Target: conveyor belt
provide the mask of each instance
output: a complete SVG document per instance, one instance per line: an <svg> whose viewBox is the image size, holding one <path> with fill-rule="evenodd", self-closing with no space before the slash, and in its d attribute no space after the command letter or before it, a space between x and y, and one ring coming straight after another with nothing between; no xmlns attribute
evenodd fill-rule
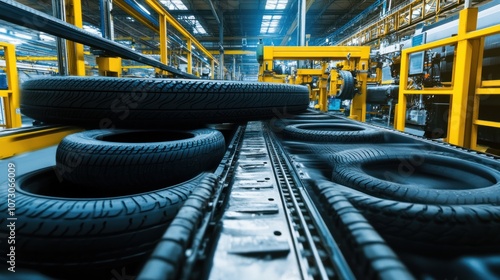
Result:
<svg viewBox="0 0 500 280"><path fill-rule="evenodd" d="M451 258L444 250L431 250L408 244L413 237L400 242L391 238L382 226L378 228L365 208L382 203L380 210L407 203L368 195L334 182L331 176L334 166L331 156L355 159L361 156L370 156L377 151L381 154L418 152L423 155L438 155L465 160L477 165L500 170L498 158L380 128L380 132L386 133L381 142L359 143L325 143L291 140L278 132L271 132L267 122L251 122L246 125L225 128L228 144L226 153L220 164L188 199L167 231L151 258L145 263L136 264L139 268L128 266L97 273L91 279L111 279L119 271L137 279L335 279L406 279L423 278L420 273L427 273L436 279L449 278L451 274L466 275L471 279L486 278L481 276L498 276L498 253L488 249L482 256L462 250L460 246L450 247L457 250ZM36 152L0 161L0 167L7 162L14 162L19 168L19 175L30 169L43 168L42 163L32 160L39 157L46 159L55 151L51 148L43 154ZM471 230L478 227L489 228L477 236L497 238L491 232L499 230L498 216L485 214L477 224L471 223ZM498 204L484 205L465 204L461 205L443 205L443 209L484 209L498 214ZM419 232L398 230L398 234L413 234ZM175 232L180 226L185 234ZM431 204L426 208L437 208ZM413 207L402 207L409 211ZM456 214L465 214L465 210Z"/></svg>
<svg viewBox="0 0 500 280"><path fill-rule="evenodd" d="M261 277L272 279L348 279L353 277L334 241L288 163L279 145L265 130L261 122L252 122L247 125L239 152L227 207L220 222L221 226L216 240L215 249L212 258L213 264L210 268L209 279L255 279Z"/></svg>

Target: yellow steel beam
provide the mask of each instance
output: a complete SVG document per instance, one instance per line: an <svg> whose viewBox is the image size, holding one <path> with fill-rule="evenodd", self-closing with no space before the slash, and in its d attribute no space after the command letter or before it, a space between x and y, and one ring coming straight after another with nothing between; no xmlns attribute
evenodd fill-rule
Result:
<svg viewBox="0 0 500 280"><path fill-rule="evenodd" d="M51 146L56 145L67 135L83 130L80 128L62 126L52 126L50 127L24 128L18 129L6 130L0 133L0 152L0 159L11 157L15 155Z"/></svg>
<svg viewBox="0 0 500 280"><path fill-rule="evenodd" d="M264 46L263 51L263 60L271 60L278 59L282 60L305 59L346 59L348 53L351 59L369 59L370 51L370 47L366 46L358 47L332 46L306 46L308 47L300 46Z"/></svg>
<svg viewBox="0 0 500 280"><path fill-rule="evenodd" d="M324 74L324 73L323 69L297 69L297 74L298 76L309 75L320 75Z"/></svg>
<svg viewBox="0 0 500 280"><path fill-rule="evenodd" d="M0 95L3 100L5 115L5 127L10 128L14 128L22 126L21 120L20 107L20 92L19 86L18 73L16 65L15 46L12 44L4 43L0 43L0 48L4 48L4 53L6 65L6 73L7 77L8 89L3 91L1 91Z"/></svg>
<svg viewBox="0 0 500 280"><path fill-rule="evenodd" d="M85 71L84 50L82 44L77 43L67 40L68 60L68 71L70 75L85 76ZM66 18L67 22L74 25L79 28L83 28L82 13L81 4L81 0L68 0L66 3Z"/></svg>
<svg viewBox="0 0 500 280"><path fill-rule="evenodd" d="M474 123L475 125L491 127L496 128L500 128L500 122L487 121L483 120L478 120L474 121Z"/></svg>
<svg viewBox="0 0 500 280"><path fill-rule="evenodd" d="M476 94L481 95L499 95L500 93L500 88L477 88L476 93Z"/></svg>
<svg viewBox="0 0 500 280"><path fill-rule="evenodd" d="M414 94L418 95L422 94L441 95L448 95L453 94L453 89L451 88L426 88L423 90L399 90L401 91L408 95Z"/></svg>
<svg viewBox="0 0 500 280"><path fill-rule="evenodd" d="M224 53L224 55L254 55L257 53L254 51L236 50L225 50ZM219 55L220 53L220 51L216 50L210 50L210 54L211 53L214 55Z"/></svg>
<svg viewBox="0 0 500 280"><path fill-rule="evenodd" d="M481 81L480 87L500 87L500 80L484 80L486 81Z"/></svg>
<svg viewBox="0 0 500 280"><path fill-rule="evenodd" d="M205 49L205 47L191 34L187 30L170 14L168 12L158 1L152 0L145 0L146 4L147 4L156 12L160 15L164 15L167 22L184 37L191 40L191 41L195 46L197 48L210 59L215 61L218 65L218 63L209 51Z"/></svg>
<svg viewBox="0 0 500 280"><path fill-rule="evenodd" d="M130 65L126 66L123 66L120 68L125 69L149 69L154 68L154 67L146 65Z"/></svg>
<svg viewBox="0 0 500 280"><path fill-rule="evenodd" d="M20 61L56 61L58 60L57 56L39 56L41 57L33 56L17 56L17 60Z"/></svg>

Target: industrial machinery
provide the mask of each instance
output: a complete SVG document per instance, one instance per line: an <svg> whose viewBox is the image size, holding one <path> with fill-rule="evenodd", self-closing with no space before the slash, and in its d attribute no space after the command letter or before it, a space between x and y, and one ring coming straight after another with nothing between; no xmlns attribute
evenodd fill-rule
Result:
<svg viewBox="0 0 500 280"><path fill-rule="evenodd" d="M327 99L352 100L350 108L350 117L354 119L364 121L366 113L366 93L369 62L369 47L347 47L331 46L313 47L309 46L301 47L280 47L259 45L257 56L260 65L259 76L259 81L308 85L310 89L310 100L323 112L328 111L329 102L335 102ZM287 66L284 61L288 61Z"/></svg>
<svg viewBox="0 0 500 280"><path fill-rule="evenodd" d="M474 50L462 47L469 39L481 45L485 34L500 34L500 25L474 32L469 24L477 14L473 8L462 11L457 35L447 39L444 49L437 42L417 46L420 36L415 36L415 47L370 53L370 47L260 47L261 81L296 85L205 80L129 51L107 40L83 33L92 45L106 45L119 55L143 61L185 79L144 79L117 77L62 77L30 80L23 85L22 111L36 120L52 125L1 131L0 139L0 178L0 279L128 279L149 280L172 279L238 279L243 280L266 279L387 279L391 280L432 279L500 279L500 158L364 122L368 113L367 104L392 105L380 111L399 126L408 120L402 109L413 108L409 118L419 125L433 113L426 105L427 95L420 95L429 87L436 99L445 91L452 106L469 95L455 93L469 90L462 82L471 80L472 72L462 80L455 78L461 70L449 63L450 53ZM480 70L491 79L479 78L469 85L477 91L473 98L496 93L500 84L494 70L496 55L487 51ZM479 112L491 113L489 106L497 108L494 102L472 104L473 124L495 126ZM349 118L328 111L334 100L351 101ZM48 18L44 28L58 26L75 38L80 32ZM322 112L306 109L310 99ZM443 104L443 100L433 99L431 104ZM445 52L451 44L458 46Z"/></svg>
<svg viewBox="0 0 500 280"><path fill-rule="evenodd" d="M482 86L490 88L488 92L493 93L494 81L499 79L497 68L500 63L500 49L498 45L499 35L494 32L484 32L485 37L476 42L475 53L482 53L482 58L473 58L474 61L480 61L479 64L467 64L465 70L456 65L459 60L457 50L458 42L451 42L447 44L436 45L435 43L449 38L456 37L459 32L459 22L465 20L465 14L461 20L458 14L448 18L429 25L421 25L417 27L413 36L400 41L390 42L386 39L377 50L372 50L372 58L381 76L376 85L368 86L367 93L367 103L392 105L399 102L402 95L398 93L406 90L412 94L406 95L406 114L401 116L407 124L417 125L423 128L425 137L432 138L448 138L450 130L457 127L449 127L450 105L450 94L440 94L440 90L444 91L462 87L458 82L469 76L468 68L473 66L471 77L480 72L478 79L482 81ZM497 111L500 105L498 95L481 95L475 105L471 104L474 97L464 97L471 100L466 107L471 109L476 105L479 115L475 117L490 122L488 126L484 125L477 128L477 141L482 145L490 147L490 152L494 152L498 147L500 132L497 125L490 123L499 121ZM478 8L477 23L475 17L470 20L474 29L480 30L497 27L500 23L497 15L500 10L500 1L493 1ZM401 61L403 51L418 47L422 50L413 52L407 57L409 63L407 72L403 73ZM393 120L394 109L387 112L385 119ZM458 145L477 148L475 144L467 144L468 140L463 143L456 142ZM462 110L467 119L472 119L472 113ZM465 95L475 92L475 88L465 89Z"/></svg>

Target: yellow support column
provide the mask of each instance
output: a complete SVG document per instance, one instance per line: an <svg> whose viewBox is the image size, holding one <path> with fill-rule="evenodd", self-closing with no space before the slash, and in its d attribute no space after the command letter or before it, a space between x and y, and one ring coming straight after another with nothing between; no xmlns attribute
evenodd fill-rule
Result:
<svg viewBox="0 0 500 280"><path fill-rule="evenodd" d="M70 75L85 76L85 71L84 50L83 45L71 41L67 41L68 61L68 71ZM67 22L74 25L79 28L83 28L82 13L81 4L81 0L67 0L66 8Z"/></svg>
<svg viewBox="0 0 500 280"><path fill-rule="evenodd" d="M404 131L406 118L406 114L407 100L404 91L407 87L408 79L408 70L409 55L406 50L403 50L401 55L400 72L400 82L399 87L398 102L395 107L395 116L394 125L397 130Z"/></svg>
<svg viewBox="0 0 500 280"><path fill-rule="evenodd" d="M16 64L15 47L13 44L4 43L0 43L0 47L3 47L5 55L6 66L7 90L0 90L0 97L2 97L5 111L5 128L16 128L22 126L20 110L20 103L19 84L17 68Z"/></svg>
<svg viewBox="0 0 500 280"><path fill-rule="evenodd" d="M186 40L188 52L187 55L187 73L192 74L192 40L189 38L187 38L187 42Z"/></svg>
<svg viewBox="0 0 500 280"><path fill-rule="evenodd" d="M350 118L358 121L365 122L366 120L366 107L367 85L367 74L366 69L360 69L363 71L357 74L358 80L359 85L360 83L360 94L355 95L352 101L351 105L350 114ZM366 68L368 64L368 62L364 60L361 60L359 65Z"/></svg>
<svg viewBox="0 0 500 280"><path fill-rule="evenodd" d="M326 112L328 111L328 107L327 96L326 87L321 87L319 90L320 94L319 96L319 100L318 102L319 108L321 112Z"/></svg>
<svg viewBox="0 0 500 280"><path fill-rule="evenodd" d="M456 51L454 72L453 82L454 80L453 93L451 100L451 104L448 128L448 143L464 147L470 147L470 141L471 113L473 108L468 104L474 104L469 99L470 86L475 87L475 83L476 73L471 73L471 69L475 70L474 66L477 66L477 61L479 42L478 40L467 40L466 37L467 32L472 31L476 29L478 11L477 8L464 9L460 12L458 32L457 38L458 42Z"/></svg>
<svg viewBox="0 0 500 280"><path fill-rule="evenodd" d="M168 64L168 59L167 52L168 54L167 47L167 23L165 15L160 14L159 17L159 24L160 44L160 61L164 64ZM164 71L161 71L162 74L165 74Z"/></svg>

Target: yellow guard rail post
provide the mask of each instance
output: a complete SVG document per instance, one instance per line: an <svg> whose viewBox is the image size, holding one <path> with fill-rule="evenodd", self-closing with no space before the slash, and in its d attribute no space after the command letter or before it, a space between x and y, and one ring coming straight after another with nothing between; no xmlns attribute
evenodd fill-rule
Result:
<svg viewBox="0 0 500 280"><path fill-rule="evenodd" d="M3 100L4 107L5 111L5 125L0 125L1 126L7 128L14 128L21 127L22 123L21 121L20 104L20 91L18 79L18 74L16 65L15 46L12 44L4 43L0 43L0 48L4 48L6 67L7 89L4 90L0 89L0 96Z"/></svg>
<svg viewBox="0 0 500 280"><path fill-rule="evenodd" d="M81 44L70 41L67 40L68 60L68 71L70 75L85 76L85 72L84 49L82 44ZM82 11L81 4L81 0L68 0L66 3L67 22L74 25L79 28L83 28Z"/></svg>

